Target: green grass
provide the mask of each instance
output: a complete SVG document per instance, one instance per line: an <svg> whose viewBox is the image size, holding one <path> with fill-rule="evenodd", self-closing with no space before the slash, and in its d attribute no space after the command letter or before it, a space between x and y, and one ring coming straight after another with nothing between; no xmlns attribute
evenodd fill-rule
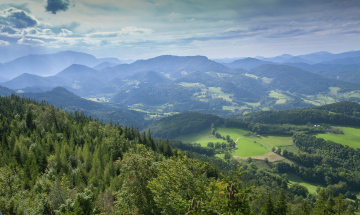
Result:
<svg viewBox="0 0 360 215"><path fill-rule="evenodd" d="M330 91L332 92L336 92L341 89L338 87L329 87Z"/></svg>
<svg viewBox="0 0 360 215"><path fill-rule="evenodd" d="M223 136L229 135L232 140L233 138L234 142L235 142L238 137L242 137L250 131L242 129L236 128L230 128L222 127L218 127L216 130L217 132Z"/></svg>
<svg viewBox="0 0 360 215"><path fill-rule="evenodd" d="M235 151L234 155L240 157L245 157L258 156L263 155L269 152L270 152L270 150L263 147L251 140L244 138L240 138L237 143L237 145L238 149L236 150Z"/></svg>
<svg viewBox="0 0 360 215"><path fill-rule="evenodd" d="M246 102L246 104L254 108L260 106L260 102L254 103Z"/></svg>
<svg viewBox="0 0 360 215"><path fill-rule="evenodd" d="M203 87L201 88L205 87L205 85L198 83L194 83L182 82L177 85L180 85L186 87Z"/></svg>
<svg viewBox="0 0 360 215"><path fill-rule="evenodd" d="M272 83L270 82L274 79L272 78L262 77L264 78L261 78L263 83L267 84Z"/></svg>
<svg viewBox="0 0 360 215"><path fill-rule="evenodd" d="M334 127L344 132L344 134L334 134L330 133L326 134L317 134L316 137L325 139L326 140L330 140L336 143L339 143L343 145L346 145L353 148L360 148L360 128L344 127Z"/></svg>
<svg viewBox="0 0 360 215"><path fill-rule="evenodd" d="M286 103L286 102L289 98L289 97L281 93L273 91L272 90L269 94L269 97L272 97L278 99L276 102L276 104L282 104Z"/></svg>
<svg viewBox="0 0 360 215"><path fill-rule="evenodd" d="M232 99L229 97L232 95L224 93L221 89L221 87L208 87L208 91L212 93L214 99L215 98L221 98L227 101L232 102Z"/></svg>
<svg viewBox="0 0 360 215"><path fill-rule="evenodd" d="M209 128L195 134L185 135L180 136L176 138L182 141L190 143L199 143L202 145L200 146L206 147L209 141L214 143L219 142L221 143L225 141L223 140L217 139L215 136L211 135L210 136L211 129Z"/></svg>
<svg viewBox="0 0 360 215"><path fill-rule="evenodd" d="M289 151L297 152L298 151L297 147L293 145L292 140L290 136L264 136L256 137L244 136L250 131L244 129L234 128L219 127L215 129L218 133L225 137L229 135L231 139L235 142L239 138L237 145L238 149L233 152L235 156L243 157L247 157L263 155L271 151L272 147L280 147ZM185 142L194 143L198 143L203 146L207 146L208 142L214 142L212 143L221 142L219 143L225 142L224 140L215 138L216 137L210 134L211 129L209 128L195 134L179 136L177 139L181 140ZM293 147L294 149L290 148ZM221 157L221 155L218 156Z"/></svg>
<svg viewBox="0 0 360 215"><path fill-rule="evenodd" d="M255 141L260 144L264 147L268 149L272 149L272 147L281 147L282 149L286 149L283 147L290 147L294 146L293 142L292 141L292 137L290 136L260 136L258 137L248 137L248 139L250 139L253 141Z"/></svg>
<svg viewBox="0 0 360 215"><path fill-rule="evenodd" d="M245 76L256 79L260 78L259 77L251 74L246 73Z"/></svg>
<svg viewBox="0 0 360 215"><path fill-rule="evenodd" d="M315 183L307 182L305 181L301 178L297 176L290 173L291 174L288 174L289 183L288 186L290 186L295 183L299 183L300 185L304 186L308 189L310 193L315 194L316 194L316 190L318 186L324 187L323 185Z"/></svg>

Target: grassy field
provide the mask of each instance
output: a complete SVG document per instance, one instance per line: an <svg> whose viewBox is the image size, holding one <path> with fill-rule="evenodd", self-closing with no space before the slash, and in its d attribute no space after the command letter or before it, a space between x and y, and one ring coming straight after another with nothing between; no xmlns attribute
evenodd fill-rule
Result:
<svg viewBox="0 0 360 215"><path fill-rule="evenodd" d="M194 143L200 143L202 147L203 146L206 147L208 142L219 142L221 143L226 141L218 139L216 137L210 134L211 130L210 128L208 129L206 129L200 132L195 134L185 135L180 136L176 138L185 142Z"/></svg>
<svg viewBox="0 0 360 215"><path fill-rule="evenodd" d="M330 140L336 143L340 143L341 144L346 145L353 148L360 148L360 128L344 127L334 127L344 132L344 134L331 134L333 133L326 134L317 134L316 137L322 138L326 140Z"/></svg>
<svg viewBox="0 0 360 215"><path fill-rule="evenodd" d="M282 104L286 103L286 102L289 98L289 97L281 93L273 91L272 90L269 94L269 97L272 97L278 99L276 102L276 104Z"/></svg>
<svg viewBox="0 0 360 215"><path fill-rule="evenodd" d="M330 91L332 92L336 92L341 89L338 87L329 87Z"/></svg>
<svg viewBox="0 0 360 215"><path fill-rule="evenodd" d="M251 140L244 138L240 138L237 143L237 145L238 149L236 150L235 151L234 155L240 157L247 157L263 155L271 151L271 150L265 148Z"/></svg>
<svg viewBox="0 0 360 215"><path fill-rule="evenodd" d="M290 186L295 183L299 183L300 185L304 186L308 189L310 193L315 194L316 194L316 190L318 186L324 187L323 185L314 183L306 182L301 178L297 176L290 173L291 174L288 174L289 183L288 186Z"/></svg>
<svg viewBox="0 0 360 215"><path fill-rule="evenodd" d="M235 141L239 138L237 145L238 149L233 152L235 156L243 157L247 157L263 155L271 151L272 146L279 147L289 147L293 146L292 142L291 137L285 136L272 136L250 137L243 136L249 132L249 131L243 129L233 128L217 127L216 131L223 136L229 135L231 139ZM221 143L226 141L216 138L210 134L210 128L197 133L189 135L184 135L177 138L178 139L184 141L184 142L199 143L203 146L207 146L207 142L219 142Z"/></svg>

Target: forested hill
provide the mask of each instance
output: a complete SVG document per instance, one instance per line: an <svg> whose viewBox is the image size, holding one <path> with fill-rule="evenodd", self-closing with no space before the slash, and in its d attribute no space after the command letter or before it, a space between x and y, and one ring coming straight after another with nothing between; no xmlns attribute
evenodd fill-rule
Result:
<svg viewBox="0 0 360 215"><path fill-rule="evenodd" d="M252 113L245 115L230 117L234 119L252 122L271 124L306 124L309 122L315 124L327 123L328 124L339 125L358 126L360 125L359 104L352 102L341 102L332 104L318 107L310 108L287 110L278 110L264 111Z"/></svg>
<svg viewBox="0 0 360 215"><path fill-rule="evenodd" d="M341 102L339 102L331 104L315 107L311 108L313 109L322 110L327 110L331 112L345 114L351 116L353 116L360 117L360 104L355 102L345 101Z"/></svg>
<svg viewBox="0 0 360 215"><path fill-rule="evenodd" d="M161 210L171 210L162 201L168 197L169 193L162 191L166 178L161 177L161 171L179 171L177 176L186 179L184 186L191 186L191 182L199 185L198 180L208 180L207 187L211 181L201 176L207 174L209 178L218 176L216 170L207 163L191 159L172 149L169 142L155 141L150 134L141 133L136 128L109 124L105 125L93 120L78 112L71 114L48 105L14 95L0 98L0 212L5 214L127 214L134 211L138 214L160 214ZM193 197L199 198L204 187L194 186L169 192L177 193L177 199L170 208L178 211L166 214L185 214ZM159 200L154 199L155 195L163 199ZM185 202L178 202L181 198Z"/></svg>
<svg viewBox="0 0 360 215"><path fill-rule="evenodd" d="M104 124L92 119L77 111L71 114L47 104L11 94L11 97L0 97L0 210L2 214L134 214L156 215L161 214L209 214L213 215L228 214L265 214L269 211L274 214L324 214L324 211L336 210L342 214L351 214L355 210L352 205L340 195L335 198L329 190L322 189L317 196L311 195L306 188L298 184L287 186L288 181L285 177L277 175L275 171L284 172L287 168L295 173L299 170L298 166L286 164L274 166L274 172L263 169L258 170L254 163L239 162L232 158L225 161L219 158L199 155L171 148L170 141L153 139L150 133L141 132L133 127L123 127L118 124ZM182 114L191 121L187 123L177 118L181 115L171 117L186 127L208 125L208 121L216 124L222 122L221 118L211 115L200 115L205 118L199 122L197 113ZM350 180L351 174L334 169L331 176L335 179L335 171L347 179L350 185L358 185L357 176ZM300 173L304 174L312 171L307 169L300 167ZM308 160L319 161L318 156L308 156ZM355 166L359 159L353 156L351 165ZM322 168L326 168L331 159L324 163L320 163ZM325 178L318 171L316 177ZM313 145L315 152L320 145ZM354 152L342 150L350 155ZM298 156L289 152L287 156ZM303 134L298 138L308 138ZM241 168L248 171L241 173ZM338 156L336 161L342 162ZM308 174L312 179L314 174ZM336 205L332 204L336 199Z"/></svg>
<svg viewBox="0 0 360 215"><path fill-rule="evenodd" d="M168 138L174 138L181 135L198 132L206 128L210 128L211 124L214 123L214 125L221 125L224 123L224 119L214 115L210 114L203 114L195 112L188 112L190 113L179 114L164 118L159 120L152 123L149 127L153 136L157 137Z"/></svg>

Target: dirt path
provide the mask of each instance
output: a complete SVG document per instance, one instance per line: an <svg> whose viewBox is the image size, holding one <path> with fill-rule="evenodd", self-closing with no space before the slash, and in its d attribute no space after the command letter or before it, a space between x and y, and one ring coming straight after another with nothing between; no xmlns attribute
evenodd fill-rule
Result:
<svg viewBox="0 0 360 215"><path fill-rule="evenodd" d="M234 142L237 143L237 141L242 137L238 137L236 141Z"/></svg>
<svg viewBox="0 0 360 215"><path fill-rule="evenodd" d="M258 160L263 160L267 157L269 162L273 162L282 160L286 159L284 157L273 152L270 152L263 155L259 156L253 156L250 158ZM235 159L244 160L248 158L249 157L242 157L234 156Z"/></svg>

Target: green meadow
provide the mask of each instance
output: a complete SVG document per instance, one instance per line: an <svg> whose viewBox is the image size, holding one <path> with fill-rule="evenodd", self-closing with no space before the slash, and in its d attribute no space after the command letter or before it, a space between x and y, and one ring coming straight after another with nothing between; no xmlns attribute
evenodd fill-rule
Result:
<svg viewBox="0 0 360 215"><path fill-rule="evenodd" d="M325 134L317 134L316 137L325 139L326 140L330 140L336 143L343 144L341 145L346 145L353 148L360 148L360 128L344 127L333 127L335 128L343 131L344 134L335 134L331 133Z"/></svg>
<svg viewBox="0 0 360 215"><path fill-rule="evenodd" d="M315 194L316 194L316 190L318 186L323 187L324 187L323 185L314 183L307 182L305 181L301 178L297 176L292 174L288 174L289 183L288 186L290 186L295 183L297 183L301 185L306 187L310 193Z"/></svg>
<svg viewBox="0 0 360 215"><path fill-rule="evenodd" d="M292 140L290 136L261 136L255 137L245 136L249 131L244 129L232 128L219 127L215 130L225 138L228 134L235 143L238 138L237 145L238 149L234 151L234 155L240 157L247 157L263 155L271 151L272 147L294 147ZM177 139L181 140L185 142L195 143L199 143L203 146L207 146L207 142L219 142L221 143L226 141L217 138L211 134L211 129L209 128L195 134L179 136Z"/></svg>

